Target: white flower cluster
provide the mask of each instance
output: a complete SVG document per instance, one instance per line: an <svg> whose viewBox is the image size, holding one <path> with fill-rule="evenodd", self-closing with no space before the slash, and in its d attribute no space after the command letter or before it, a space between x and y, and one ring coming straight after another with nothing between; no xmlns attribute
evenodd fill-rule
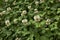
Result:
<svg viewBox="0 0 60 40"><path fill-rule="evenodd" d="M5 20L5 24L6 26L10 26L11 24L9 20Z"/></svg>
<svg viewBox="0 0 60 40"><path fill-rule="evenodd" d="M60 0L58 0L59 1L60 3Z"/></svg>
<svg viewBox="0 0 60 40"><path fill-rule="evenodd" d="M22 39L17 37L15 40L20 40Z"/></svg>
<svg viewBox="0 0 60 40"><path fill-rule="evenodd" d="M27 19L23 19L22 22L24 25L28 24L28 20Z"/></svg>
<svg viewBox="0 0 60 40"><path fill-rule="evenodd" d="M37 22L41 21L41 17L38 15L34 15L33 19L35 19L33 20ZM22 18L24 16L26 16L27 13L29 13L25 10L23 10L22 12L21 10L21 14ZM28 24L28 19L23 19L22 22L24 24ZM34 9L33 9L35 14L39 13L38 9L36 8ZM5 23L7 26L10 25L10 21L8 20L6 20ZM47 25L49 25L51 20L49 19L47 19L46 22ZM39 4L39 1L34 1L36 6L37 5ZM9 6L7 9L7 11L11 11L12 10ZM30 4L27 8L30 10L32 7ZM18 19L14 19L13 22L16 23L17 23ZM16 0L13 2L13 6L14 5L16 4ZM45 0L40 0L40 3L43 3L44 1ZM7 2L9 0L4 0ZM1 16L3 14L1 13L0 13ZM2 12L5 13L5 11Z"/></svg>
<svg viewBox="0 0 60 40"><path fill-rule="evenodd" d="M40 0L40 3L44 3L46 1L44 0Z"/></svg>
<svg viewBox="0 0 60 40"><path fill-rule="evenodd" d="M48 19L46 21L46 25L49 25L51 21L52 20Z"/></svg>
<svg viewBox="0 0 60 40"><path fill-rule="evenodd" d="M7 11L11 11L12 10L10 6L9 8L8 6Z"/></svg>
<svg viewBox="0 0 60 40"><path fill-rule="evenodd" d="M5 0L5 2L8 2L8 0Z"/></svg>
<svg viewBox="0 0 60 40"><path fill-rule="evenodd" d="M35 21L40 21L41 19L42 18L38 15L35 15L34 18Z"/></svg>
<svg viewBox="0 0 60 40"><path fill-rule="evenodd" d="M4 14L0 13L0 17L1 16Z"/></svg>
<svg viewBox="0 0 60 40"><path fill-rule="evenodd" d="M13 5L16 5L16 0L13 2Z"/></svg>
<svg viewBox="0 0 60 40"><path fill-rule="evenodd" d="M2 11L1 13L0 11L0 16L4 15L5 13L6 15L6 11Z"/></svg>
<svg viewBox="0 0 60 40"><path fill-rule="evenodd" d="M16 24L18 20L19 19L15 19L12 21Z"/></svg>
<svg viewBox="0 0 60 40"><path fill-rule="evenodd" d="M21 14L21 16L28 14L27 13L26 9L25 11L24 9Z"/></svg>
<svg viewBox="0 0 60 40"><path fill-rule="evenodd" d="M38 5L39 3L39 1L35 1L35 4Z"/></svg>
<svg viewBox="0 0 60 40"><path fill-rule="evenodd" d="M31 5L27 7L29 8L27 9L31 9Z"/></svg>
<svg viewBox="0 0 60 40"><path fill-rule="evenodd" d="M38 13L38 9L34 9L34 13Z"/></svg>

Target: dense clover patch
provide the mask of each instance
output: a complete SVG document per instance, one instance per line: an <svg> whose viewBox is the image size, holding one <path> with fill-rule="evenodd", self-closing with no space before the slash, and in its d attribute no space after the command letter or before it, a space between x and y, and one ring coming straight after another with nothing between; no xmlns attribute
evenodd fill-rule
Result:
<svg viewBox="0 0 60 40"><path fill-rule="evenodd" d="M0 0L0 40L60 40L60 0Z"/></svg>

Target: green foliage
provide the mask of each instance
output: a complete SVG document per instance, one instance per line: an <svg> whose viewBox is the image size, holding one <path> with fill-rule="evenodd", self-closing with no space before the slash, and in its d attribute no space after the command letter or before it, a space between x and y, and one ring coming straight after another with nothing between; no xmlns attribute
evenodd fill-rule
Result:
<svg viewBox="0 0 60 40"><path fill-rule="evenodd" d="M60 1L58 0L0 0L0 40L60 40Z"/></svg>

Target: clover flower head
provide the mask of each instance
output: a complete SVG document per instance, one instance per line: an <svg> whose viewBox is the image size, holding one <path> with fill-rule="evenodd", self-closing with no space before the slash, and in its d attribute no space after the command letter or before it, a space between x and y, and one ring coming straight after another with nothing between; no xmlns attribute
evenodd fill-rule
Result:
<svg viewBox="0 0 60 40"><path fill-rule="evenodd" d="M28 11L24 10L23 9L22 14L26 14L27 12Z"/></svg>
<svg viewBox="0 0 60 40"><path fill-rule="evenodd" d="M39 15L35 15L34 18L35 21L40 21L41 19Z"/></svg>
<svg viewBox="0 0 60 40"><path fill-rule="evenodd" d="M16 37L15 40L21 40L21 38Z"/></svg>
<svg viewBox="0 0 60 40"><path fill-rule="evenodd" d="M49 25L51 21L50 19L47 19L46 22L47 25Z"/></svg>
<svg viewBox="0 0 60 40"><path fill-rule="evenodd" d="M14 40L20 40L18 37Z"/></svg>
<svg viewBox="0 0 60 40"><path fill-rule="evenodd" d="M6 26L10 26L10 21L8 20L6 20L5 23Z"/></svg>
<svg viewBox="0 0 60 40"><path fill-rule="evenodd" d="M47 18L47 22L50 22L52 20L48 19Z"/></svg>
<svg viewBox="0 0 60 40"><path fill-rule="evenodd" d="M4 14L0 12L0 16L2 16Z"/></svg>
<svg viewBox="0 0 60 40"><path fill-rule="evenodd" d="M13 5L16 5L16 0L13 2Z"/></svg>
<svg viewBox="0 0 60 40"><path fill-rule="evenodd" d="M14 19L13 22L16 23L17 23L17 19Z"/></svg>
<svg viewBox="0 0 60 40"><path fill-rule="evenodd" d="M34 9L34 13L38 13L38 9Z"/></svg>
<svg viewBox="0 0 60 40"><path fill-rule="evenodd" d="M6 11L2 11L2 14L6 14Z"/></svg>
<svg viewBox="0 0 60 40"><path fill-rule="evenodd" d="M5 0L5 2L8 2L8 0Z"/></svg>
<svg viewBox="0 0 60 40"><path fill-rule="evenodd" d="M40 0L40 3L44 3L45 0Z"/></svg>
<svg viewBox="0 0 60 40"><path fill-rule="evenodd" d="M58 0L59 1L60 3L60 0Z"/></svg>
<svg viewBox="0 0 60 40"><path fill-rule="evenodd" d="M28 14L27 13L26 9L25 11L24 9L21 14L21 16Z"/></svg>
<svg viewBox="0 0 60 40"><path fill-rule="evenodd" d="M34 9L34 11L37 11L39 9Z"/></svg>
<svg viewBox="0 0 60 40"><path fill-rule="evenodd" d="M35 4L38 5L39 3L39 1L35 1Z"/></svg>
<svg viewBox="0 0 60 40"><path fill-rule="evenodd" d="M9 7L8 6L7 11L10 11L13 10Z"/></svg>
<svg viewBox="0 0 60 40"><path fill-rule="evenodd" d="M28 20L27 19L23 19L22 22L23 24L27 24L28 22Z"/></svg>
<svg viewBox="0 0 60 40"><path fill-rule="evenodd" d="M3 11L1 12L0 13L1 16L5 14L6 11Z"/></svg>
<svg viewBox="0 0 60 40"><path fill-rule="evenodd" d="M31 5L27 7L29 8L27 9L31 9Z"/></svg>

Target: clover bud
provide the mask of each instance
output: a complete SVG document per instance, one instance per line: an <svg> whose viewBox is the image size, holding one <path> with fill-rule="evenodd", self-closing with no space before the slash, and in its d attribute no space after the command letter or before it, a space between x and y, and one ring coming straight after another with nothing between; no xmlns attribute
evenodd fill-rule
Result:
<svg viewBox="0 0 60 40"><path fill-rule="evenodd" d="M38 9L34 9L34 13L38 13Z"/></svg>
<svg viewBox="0 0 60 40"><path fill-rule="evenodd" d="M50 29L48 28L44 29L48 31Z"/></svg>
<svg viewBox="0 0 60 40"><path fill-rule="evenodd" d="M17 19L15 19L12 21L16 24L17 23Z"/></svg>

